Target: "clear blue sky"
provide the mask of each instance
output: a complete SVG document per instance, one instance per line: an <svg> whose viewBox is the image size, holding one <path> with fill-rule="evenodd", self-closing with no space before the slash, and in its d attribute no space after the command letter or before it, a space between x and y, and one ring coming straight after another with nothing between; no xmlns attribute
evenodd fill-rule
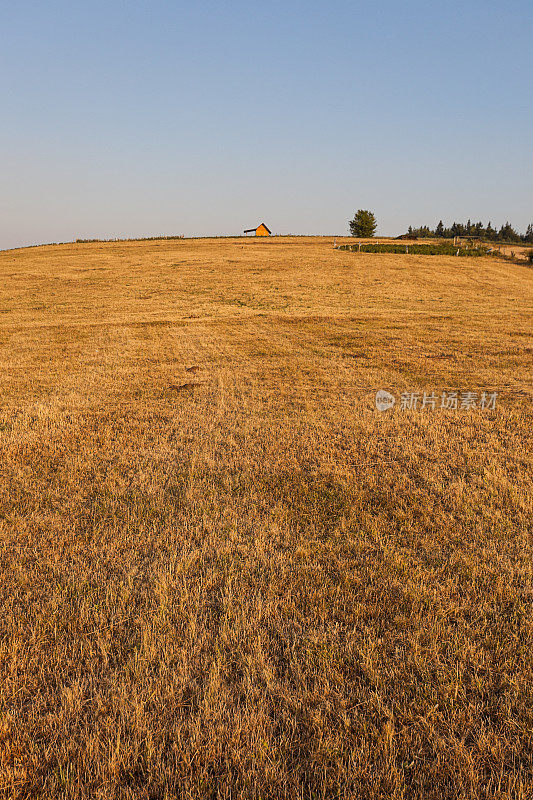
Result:
<svg viewBox="0 0 533 800"><path fill-rule="evenodd" d="M381 234L400 234L409 225L474 218L500 225L508 219L522 231L533 218L533 3L529 0L446 0L379 0L184 2L125 0L16 0L0 7L0 248L83 237L116 237L167 234L201 235L238 233L264 220L275 233L346 233L348 219L361 207L375 211Z"/></svg>

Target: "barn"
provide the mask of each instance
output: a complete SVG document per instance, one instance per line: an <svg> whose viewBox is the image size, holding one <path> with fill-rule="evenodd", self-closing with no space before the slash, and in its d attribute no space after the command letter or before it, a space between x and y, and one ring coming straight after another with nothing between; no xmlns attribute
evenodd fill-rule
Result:
<svg viewBox="0 0 533 800"><path fill-rule="evenodd" d="M258 227L250 229L245 230L244 233L245 234L255 233L256 236L270 236L271 232L269 228L264 224L266 223L261 223Z"/></svg>

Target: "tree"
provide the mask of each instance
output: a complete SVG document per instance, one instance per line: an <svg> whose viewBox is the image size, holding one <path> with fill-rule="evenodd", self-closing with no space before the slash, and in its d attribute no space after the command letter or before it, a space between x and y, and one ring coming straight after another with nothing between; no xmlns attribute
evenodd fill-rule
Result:
<svg viewBox="0 0 533 800"><path fill-rule="evenodd" d="M444 225L442 220L440 220L435 230L435 236L438 237L444 237L445 233Z"/></svg>
<svg viewBox="0 0 533 800"><path fill-rule="evenodd" d="M520 238L509 222L508 222L503 226L501 227L498 236L499 240L503 241L516 242L520 241Z"/></svg>
<svg viewBox="0 0 533 800"><path fill-rule="evenodd" d="M525 242L529 243L533 243L533 224L531 223L530 223L527 228L526 233L524 238Z"/></svg>
<svg viewBox="0 0 533 800"><path fill-rule="evenodd" d="M493 228L491 223L489 220L485 233L486 238L490 240L493 240L497 238L497 230Z"/></svg>
<svg viewBox="0 0 533 800"><path fill-rule="evenodd" d="M359 209L356 213L353 220L349 221L349 226L351 235L363 238L371 238L374 236L377 225L375 216L371 211Z"/></svg>

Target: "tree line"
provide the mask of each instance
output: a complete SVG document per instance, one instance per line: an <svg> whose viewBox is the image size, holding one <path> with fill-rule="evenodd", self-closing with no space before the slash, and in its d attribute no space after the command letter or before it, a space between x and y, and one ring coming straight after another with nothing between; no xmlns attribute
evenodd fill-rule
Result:
<svg viewBox="0 0 533 800"><path fill-rule="evenodd" d="M466 224L454 222L451 227L445 227L441 219L433 230L427 226L416 228L409 226L408 233L419 238L452 238L456 236L472 236L491 241L521 243L533 243L533 224L529 224L525 234L519 234L509 222L499 228L493 227L490 221L485 227L481 221L473 223L470 219Z"/></svg>
<svg viewBox="0 0 533 800"><path fill-rule="evenodd" d="M509 222L499 228L493 227L490 220L486 226L480 221L474 223L469 219L466 224L454 222L450 227L445 227L442 219L433 230L427 226L423 226L416 228L409 226L408 235L420 238L439 238L450 239L457 236L462 237L470 236L484 239L489 241L533 244L533 223L529 224L525 233L520 235ZM355 214L353 219L348 222L351 235L363 238L372 238L375 234L377 223L374 213L368 210L359 209Z"/></svg>

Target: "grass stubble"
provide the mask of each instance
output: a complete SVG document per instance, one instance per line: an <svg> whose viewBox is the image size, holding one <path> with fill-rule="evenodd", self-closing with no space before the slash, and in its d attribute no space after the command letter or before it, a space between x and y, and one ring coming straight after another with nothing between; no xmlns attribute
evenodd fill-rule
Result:
<svg viewBox="0 0 533 800"><path fill-rule="evenodd" d="M531 269L499 260L345 253L326 239L271 239L63 245L0 253L0 796L7 798L147 798L530 798L533 793L533 675L531 523ZM491 390L499 392L496 410L376 411L373 398L380 387L393 391Z"/></svg>

